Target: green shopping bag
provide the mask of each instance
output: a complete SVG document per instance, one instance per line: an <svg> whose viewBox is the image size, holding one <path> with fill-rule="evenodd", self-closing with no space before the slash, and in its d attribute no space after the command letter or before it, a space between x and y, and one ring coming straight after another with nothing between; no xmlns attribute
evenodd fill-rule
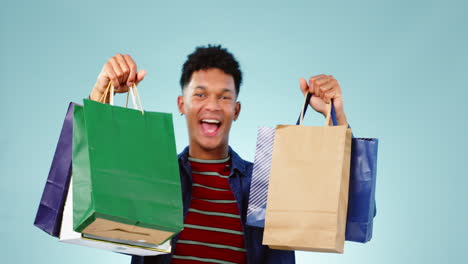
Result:
<svg viewBox="0 0 468 264"><path fill-rule="evenodd" d="M183 229L183 210L179 171L172 118L172 114L142 111L109 105L85 99L83 107L77 105L74 110L73 159L72 164L73 204L73 215L74 231L102 237L157 244L163 243Z"/></svg>

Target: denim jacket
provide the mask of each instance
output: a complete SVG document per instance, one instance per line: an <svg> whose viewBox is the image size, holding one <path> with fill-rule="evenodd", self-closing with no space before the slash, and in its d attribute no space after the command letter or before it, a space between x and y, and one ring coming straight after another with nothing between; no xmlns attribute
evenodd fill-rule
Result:
<svg viewBox="0 0 468 264"><path fill-rule="evenodd" d="M231 174L229 178L229 183L232 190L237 201L240 213L244 234L247 259L247 264L290 264L295 263L295 256L294 251L272 250L262 244L263 234L263 228L254 227L246 225L246 215L253 167L252 163L244 160L235 152L229 147L229 153L232 163L232 167ZM187 146L178 156L181 180L181 186L183 198L184 218L187 214L190 204L192 196L192 177L190 165L188 158L189 150ZM169 264L175 249L178 235L172 238L172 253L149 257L133 256L130 264Z"/></svg>

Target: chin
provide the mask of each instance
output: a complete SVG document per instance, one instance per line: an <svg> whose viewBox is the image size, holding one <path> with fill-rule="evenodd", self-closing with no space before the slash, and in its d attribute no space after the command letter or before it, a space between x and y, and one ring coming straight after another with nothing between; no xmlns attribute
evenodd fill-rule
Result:
<svg viewBox="0 0 468 264"><path fill-rule="evenodd" d="M207 151L211 151L221 149L223 146L223 144L207 143L205 144L200 144L200 147L205 150Z"/></svg>
<svg viewBox="0 0 468 264"><path fill-rule="evenodd" d="M221 149L228 145L226 144L228 143L223 143L222 141L216 140L202 140L198 141L198 143L201 148L206 151L212 151Z"/></svg>

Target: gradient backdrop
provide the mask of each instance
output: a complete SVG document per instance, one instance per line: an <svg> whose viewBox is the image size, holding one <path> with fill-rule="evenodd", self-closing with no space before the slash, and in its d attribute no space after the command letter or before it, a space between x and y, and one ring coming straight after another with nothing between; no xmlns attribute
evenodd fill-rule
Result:
<svg viewBox="0 0 468 264"><path fill-rule="evenodd" d="M298 86L298 79L322 73L333 74L339 81L343 89L346 113L356 136L380 138L377 183L378 214L375 223L373 240L368 244L346 243L344 255L303 252L297 252L297 263L463 263L468 257L466 246L468 216L467 209L467 121L466 116L468 41L468 4L464 1L379 1L254 1L243 3L236 1L165 1L161 4L154 1L41 1L5 0L0 10L0 51L2 88L0 154L0 243L2 263L130 263L127 256L95 249L60 243L32 225L53 155L68 102L79 102L88 95L102 66L108 58L119 52L131 54L140 67L148 71L147 79L139 85L144 107L148 110L174 113L177 145L179 151L188 143L184 117L177 115L176 97L181 92L178 83L181 66L185 58L198 44L221 43L231 50L241 63L245 78L240 94L242 113L232 130L230 144L245 158L253 161L257 127L265 125L292 124L296 119L303 99ZM307 125L323 125L323 117L310 111L306 119Z"/></svg>

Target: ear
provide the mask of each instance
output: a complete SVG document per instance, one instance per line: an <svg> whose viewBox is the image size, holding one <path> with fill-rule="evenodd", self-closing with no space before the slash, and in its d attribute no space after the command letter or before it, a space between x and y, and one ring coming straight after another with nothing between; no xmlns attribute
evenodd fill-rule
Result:
<svg viewBox="0 0 468 264"><path fill-rule="evenodd" d="M234 120L235 122L238 118L240 114L241 108L241 104L238 100L238 102L236 102L235 109L235 113Z"/></svg>
<svg viewBox="0 0 468 264"><path fill-rule="evenodd" d="M185 114L184 105L184 97L182 96L178 96L177 99L177 103L179 111L181 114Z"/></svg>

